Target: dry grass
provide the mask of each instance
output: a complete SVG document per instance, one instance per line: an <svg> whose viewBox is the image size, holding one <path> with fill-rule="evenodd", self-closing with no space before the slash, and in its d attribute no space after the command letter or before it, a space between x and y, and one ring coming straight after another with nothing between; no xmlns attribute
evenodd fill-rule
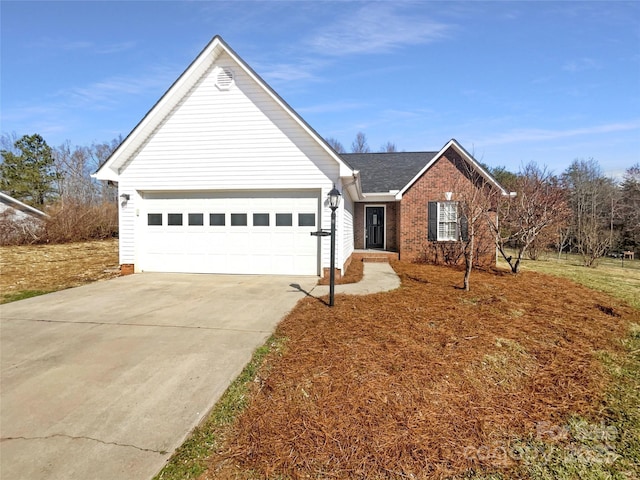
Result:
<svg viewBox="0 0 640 480"><path fill-rule="evenodd" d="M118 240L110 240L48 245L6 246L0 247L0 290L3 303L20 297L26 292L49 292L76 286L119 275L118 260Z"/></svg>
<svg viewBox="0 0 640 480"><path fill-rule="evenodd" d="M640 312L615 299L560 279L525 271L518 276L493 272L474 272L472 292L460 291L461 272L444 267L393 263L403 282L397 291L367 296L338 296L332 310L316 299L306 298L280 325L277 334L287 339L283 352L272 353L254 384L253 400L238 420L222 452L211 459L210 470L200 478L336 478L417 479L464 475L477 468L486 473L500 469L509 476L514 464L507 458L503 465L467 452L506 446L533 433L542 422L561 425L572 415L596 419L610 378L598 358L601 351L618 352L630 322L640 322Z"/></svg>
<svg viewBox="0 0 640 480"><path fill-rule="evenodd" d="M604 258L600 259L596 267L587 267L583 265L582 258L578 255L564 255L559 259L554 254L546 254L536 261L525 259L522 264L522 270L527 271L536 271L566 278L594 289L602 291L616 297L621 298L640 310L640 259L623 261L619 259ZM498 264L506 267L506 262L500 258Z"/></svg>

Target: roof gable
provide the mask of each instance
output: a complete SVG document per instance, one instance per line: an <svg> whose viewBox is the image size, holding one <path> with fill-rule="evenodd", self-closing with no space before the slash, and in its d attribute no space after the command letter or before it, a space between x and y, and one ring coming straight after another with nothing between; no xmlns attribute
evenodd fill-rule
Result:
<svg viewBox="0 0 640 480"><path fill-rule="evenodd" d="M344 177L354 175L353 169L343 161L331 146L312 128L243 60L224 42L220 36L215 36L211 41L145 116L93 176L102 180L118 181L122 169L126 167L127 163L155 130L161 125L163 121L197 83L202 76L207 73L217 59L224 53L258 85L268 96L275 103L292 119L339 165L340 175Z"/></svg>
<svg viewBox="0 0 640 480"><path fill-rule="evenodd" d="M449 148L452 148L468 163L493 187L497 189L502 195L507 195L509 194L505 188L471 155L454 139L451 139L440 151L436 153L430 161L400 190L396 196L396 199L401 199L403 194L423 175L434 165L436 161L442 157Z"/></svg>
<svg viewBox="0 0 640 480"><path fill-rule="evenodd" d="M392 153L363 153L341 154L341 158L360 171L362 190L365 194L397 192L403 188L435 156L437 152L394 152Z"/></svg>

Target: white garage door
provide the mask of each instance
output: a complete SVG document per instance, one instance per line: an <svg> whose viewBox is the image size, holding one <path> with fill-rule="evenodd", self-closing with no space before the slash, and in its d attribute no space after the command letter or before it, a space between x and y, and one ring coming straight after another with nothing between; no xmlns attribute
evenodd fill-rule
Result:
<svg viewBox="0 0 640 480"><path fill-rule="evenodd" d="M226 192L222 193L147 193L143 194L143 206L140 220L143 224L144 237L138 244L140 269L144 271L210 273L319 275L318 237L312 237L309 233L318 229L320 203L318 194L311 192L275 192L255 193Z"/></svg>

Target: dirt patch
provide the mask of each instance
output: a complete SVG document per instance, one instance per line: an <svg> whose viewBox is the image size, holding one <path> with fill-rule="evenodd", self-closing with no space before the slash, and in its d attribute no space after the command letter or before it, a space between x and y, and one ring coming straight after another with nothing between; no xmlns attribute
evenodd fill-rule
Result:
<svg viewBox="0 0 640 480"><path fill-rule="evenodd" d="M474 271L472 292L460 291L461 272L449 268L396 262L392 264L402 279L402 287L396 291L366 296L337 296L335 308L330 308L308 297L280 324L277 334L287 338L285 351L269 358L257 383L251 404L239 419L222 455L212 458L210 470L200 478L219 478L260 478L283 475L288 478L438 478L463 473L482 465L482 457L468 453L504 446L535 431L541 421L560 425L570 414L595 415L609 379L597 357L599 350L618 351L629 322L640 322L640 312L609 297L558 278L526 272L517 276ZM607 305L621 316L615 318L595 305Z"/></svg>
<svg viewBox="0 0 640 480"><path fill-rule="evenodd" d="M115 238L110 240L48 245L10 246L0 247L0 290L3 299L24 291L53 291L85 284L98 280L119 276L118 251L118 242Z"/></svg>

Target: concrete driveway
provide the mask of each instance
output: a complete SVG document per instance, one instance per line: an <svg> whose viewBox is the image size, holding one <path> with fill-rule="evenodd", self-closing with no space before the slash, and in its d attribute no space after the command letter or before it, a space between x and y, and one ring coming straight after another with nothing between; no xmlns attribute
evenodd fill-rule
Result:
<svg viewBox="0 0 640 480"><path fill-rule="evenodd" d="M147 479L156 474L193 428L199 423L251 357L252 352L268 338L277 323L305 295L292 283L309 292L318 279L311 277L291 277L167 274L139 274L106 281L0 306L1 375L0 380L0 474L3 479Z"/></svg>

